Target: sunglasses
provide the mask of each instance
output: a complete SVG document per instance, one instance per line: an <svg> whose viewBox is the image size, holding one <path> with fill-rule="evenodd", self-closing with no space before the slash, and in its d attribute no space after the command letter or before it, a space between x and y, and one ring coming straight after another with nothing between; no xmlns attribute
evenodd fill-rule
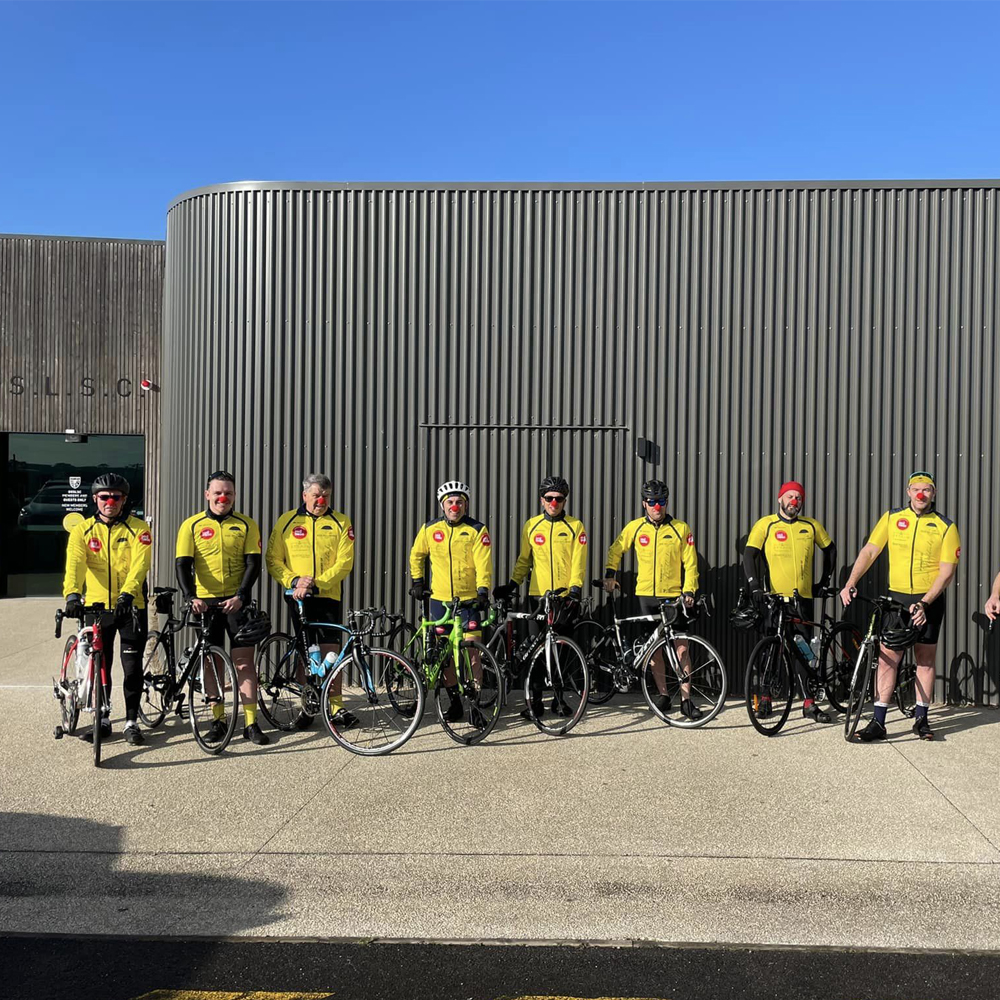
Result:
<svg viewBox="0 0 1000 1000"><path fill-rule="evenodd" d="M546 495L541 498L546 502L552 504L561 502L565 501L566 497L562 495Z"/></svg>
<svg viewBox="0 0 1000 1000"><path fill-rule="evenodd" d="M97 495L98 501L103 502L113 501L117 502L123 498L123 494L119 493L102 493Z"/></svg>
<svg viewBox="0 0 1000 1000"><path fill-rule="evenodd" d="M657 506L662 507L666 505L667 501L666 497L647 499L643 502L650 506Z"/></svg>

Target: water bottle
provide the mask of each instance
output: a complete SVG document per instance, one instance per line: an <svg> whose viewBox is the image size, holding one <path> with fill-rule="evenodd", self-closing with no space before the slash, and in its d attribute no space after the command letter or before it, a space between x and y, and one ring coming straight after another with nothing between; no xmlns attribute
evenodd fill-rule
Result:
<svg viewBox="0 0 1000 1000"><path fill-rule="evenodd" d="M91 698L91 691L88 665L90 656L83 641L77 643L76 650L76 672L78 683L78 697L83 706L89 706Z"/></svg>
<svg viewBox="0 0 1000 1000"><path fill-rule="evenodd" d="M318 644L314 643L307 649L309 658L310 672L315 675L321 676L323 672L323 668L321 663L320 648Z"/></svg>
<svg viewBox="0 0 1000 1000"><path fill-rule="evenodd" d="M810 641L810 645L814 658L818 659L821 643L819 635L814 635Z"/></svg>
<svg viewBox="0 0 1000 1000"><path fill-rule="evenodd" d="M809 644L801 634L795 634L794 639L795 643L799 651L802 655L806 662L810 662L816 658Z"/></svg>

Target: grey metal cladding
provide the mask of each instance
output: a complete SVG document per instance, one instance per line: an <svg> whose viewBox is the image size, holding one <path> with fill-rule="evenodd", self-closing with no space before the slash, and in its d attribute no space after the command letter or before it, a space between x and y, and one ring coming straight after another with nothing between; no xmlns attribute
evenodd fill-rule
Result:
<svg viewBox="0 0 1000 1000"><path fill-rule="evenodd" d="M145 434L147 513L155 519L159 466L159 392L139 390L143 377L159 384L165 242L0 234L0 431L61 433L68 427L85 434Z"/></svg>
<svg viewBox="0 0 1000 1000"><path fill-rule="evenodd" d="M240 482L241 504L268 531L278 513L297 504L302 473L322 469L335 479L335 502L358 526L357 565L344 594L349 605L380 603L413 611L404 593L408 549L418 525L431 514L435 484L457 476L473 486L472 513L490 525L499 580L510 574L522 521L537 509L536 483L547 472L563 473L572 485L569 507L590 531L590 575L601 575L605 551L624 522L639 512L638 485L654 473L669 482L672 512L693 524L706 588L715 594L717 617L702 626L724 656L738 689L748 643L725 620L740 581L738 545L755 519L774 508L777 484L792 476L806 483L807 511L827 525L846 567L882 511L902 501L905 477L915 467L931 467L940 479L940 508L957 521L965 540L957 580L949 592L937 696L997 702L996 653L989 666L984 632L971 616L981 608L998 565L1000 530L993 510L998 492L997 181L752 185L329 185L241 183L182 194L169 211L164 354L164 524L176 525L201 504L202 477L210 466L232 466ZM160 531L160 560L172 560L170 540ZM635 458L638 439L649 441L648 462Z"/></svg>

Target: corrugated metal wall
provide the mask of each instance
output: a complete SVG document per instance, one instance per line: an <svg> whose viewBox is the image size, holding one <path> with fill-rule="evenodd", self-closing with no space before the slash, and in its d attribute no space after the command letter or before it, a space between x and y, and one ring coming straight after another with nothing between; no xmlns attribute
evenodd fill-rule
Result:
<svg viewBox="0 0 1000 1000"><path fill-rule="evenodd" d="M671 511L694 524L706 587L714 591L720 614L706 629L738 676L746 646L725 621L740 579L738 544L755 518L773 509L776 485L793 476L807 484L807 511L826 523L846 564L882 511L901 502L908 471L929 466L940 477L939 508L957 520L964 539L962 564L949 600L938 695L996 703L998 666L972 613L980 611L1000 562L1000 526L992 512L998 492L997 185L929 183L873 186L465 186L237 184L192 191L169 210L164 358L164 523L176 524L200 505L205 471L230 466L240 480L243 507L268 529L279 512L297 504L302 473L326 469L335 479L335 501L357 524L359 561L345 599L405 608L406 555L415 529L431 512L433 488L443 478L465 478L474 488L472 511L492 527L499 577L512 568L520 522L537 510L536 484L543 473L560 472L572 482L571 509L590 529L593 576L621 523L638 513L637 485L654 472L671 484ZM652 462L635 457L639 438L651 441ZM161 531L163 560L173 555Z"/></svg>
<svg viewBox="0 0 1000 1000"><path fill-rule="evenodd" d="M71 427L84 434L145 434L147 513L155 519L159 487L159 391L141 392L140 381L146 377L159 384L165 244L161 241L132 241L0 234L0 430L7 432L60 433Z"/></svg>

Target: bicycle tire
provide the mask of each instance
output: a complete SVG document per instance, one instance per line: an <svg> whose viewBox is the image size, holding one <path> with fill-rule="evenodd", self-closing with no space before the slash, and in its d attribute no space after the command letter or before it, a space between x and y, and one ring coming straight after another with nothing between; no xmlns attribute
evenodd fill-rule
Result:
<svg viewBox="0 0 1000 1000"><path fill-rule="evenodd" d="M610 661L613 657L612 631L594 620L583 620L574 627L574 639L583 652L587 662L590 675L590 690L588 698L588 705L600 706L606 703L613 698L617 691L614 681L613 665Z"/></svg>
<svg viewBox="0 0 1000 1000"><path fill-rule="evenodd" d="M873 667L878 657L878 642L866 638L863 642L856 661L849 688L844 725L844 738L848 742L852 739L860 721L865 705L871 691Z"/></svg>
<svg viewBox="0 0 1000 1000"><path fill-rule="evenodd" d="M75 733L80 713L79 690L75 664L78 636L74 634L67 638L62 657L59 685L62 692L60 700L61 726L64 735L71 735Z"/></svg>
<svg viewBox="0 0 1000 1000"><path fill-rule="evenodd" d="M505 630L501 627L494 630L493 634L485 645L493 656L498 668L502 684L501 701L505 705L515 682L515 673L512 660L508 657Z"/></svg>
<svg viewBox="0 0 1000 1000"><path fill-rule="evenodd" d="M257 679L257 702L261 713L270 725L281 732L307 727L298 722L300 718L311 720L312 715L305 711L301 695L302 684L297 675L301 671L304 679L307 666L293 637L285 633L274 633L260 644L255 659L255 668Z"/></svg>
<svg viewBox="0 0 1000 1000"><path fill-rule="evenodd" d="M92 735L92 741L94 761L94 766L99 767L101 763L102 745L102 729L104 698L104 687L100 662L95 662L92 653L91 657L92 685L91 695L94 714L94 725Z"/></svg>
<svg viewBox="0 0 1000 1000"><path fill-rule="evenodd" d="M683 681L674 671L668 669L665 656L665 684L669 698L669 707L660 709L654 700L654 694L660 694L652 667L655 654L666 646L666 638L657 643L647 654L641 670L642 688L648 707L660 720L673 727L687 729L700 728L713 720L724 706L728 685L727 672L719 654L707 641L698 636L681 634L674 637L674 641L683 640L688 643L688 659L691 669ZM701 718L692 719L682 713L682 684L690 684L691 701L701 713Z"/></svg>
<svg viewBox="0 0 1000 1000"><path fill-rule="evenodd" d="M388 634L386 641L382 647L407 657L406 648L417 631L410 622L404 620L397 623Z"/></svg>
<svg viewBox="0 0 1000 1000"><path fill-rule="evenodd" d="M203 751L211 755L218 755L226 748L235 733L240 709L240 697L237 673L230 656L218 646L207 646L196 650L192 655L192 663L188 680L188 711L192 732L196 742ZM211 705L222 702L223 708L223 718L227 718L226 730L221 739L213 742L207 738L215 720Z"/></svg>
<svg viewBox="0 0 1000 1000"><path fill-rule="evenodd" d="M916 667L912 655L912 651L908 649L904 651L897 670L894 698L898 709L905 718L914 718L917 699L916 680Z"/></svg>
<svg viewBox="0 0 1000 1000"><path fill-rule="evenodd" d="M586 711L590 687L589 669L583 652L574 641L564 636L553 636L553 650L556 654L549 665L551 682L549 686L546 668L547 644L543 643L534 653L526 671L523 690L530 718L541 732L555 736L565 735L575 727ZM547 722L545 713L546 689L552 697L551 713L558 722ZM537 716L532 704L540 696L544 713ZM554 714L556 704L568 709L568 714Z"/></svg>
<svg viewBox="0 0 1000 1000"><path fill-rule="evenodd" d="M167 642L159 630L153 630L149 632L142 665L143 683L138 710L139 717L148 728L155 728L163 722L172 699L174 685L172 684L173 672L171 667Z"/></svg>
<svg viewBox="0 0 1000 1000"><path fill-rule="evenodd" d="M443 683L444 669L440 674L434 692L435 706L439 721L449 737L460 744L468 746L483 742L494 728L501 712L505 688L503 676L491 651L479 641L463 640L460 646L461 662L459 667L460 693L463 715L461 720L448 721L447 712L451 702ZM475 678L470 655L471 651L477 651L480 657L481 679Z"/></svg>
<svg viewBox="0 0 1000 1000"><path fill-rule="evenodd" d="M321 714L328 733L338 745L352 753L363 756L382 756L397 750L409 740L419 726L424 712L424 687L413 663L394 650L373 648L361 653L356 648L325 679L321 693ZM350 726L336 722L332 705L334 681L341 677L341 707L358 721Z"/></svg>
<svg viewBox="0 0 1000 1000"><path fill-rule="evenodd" d="M792 705L793 675L789 653L779 636L766 636L755 645L748 660L745 676L744 693L747 712L753 726L761 734L769 737L777 735L787 720Z"/></svg>
<svg viewBox="0 0 1000 1000"><path fill-rule="evenodd" d="M824 637L820 653L821 667L825 690L830 704L839 713L845 713L851 677L854 664L861 646L861 632L852 622L842 621L834 624Z"/></svg>

